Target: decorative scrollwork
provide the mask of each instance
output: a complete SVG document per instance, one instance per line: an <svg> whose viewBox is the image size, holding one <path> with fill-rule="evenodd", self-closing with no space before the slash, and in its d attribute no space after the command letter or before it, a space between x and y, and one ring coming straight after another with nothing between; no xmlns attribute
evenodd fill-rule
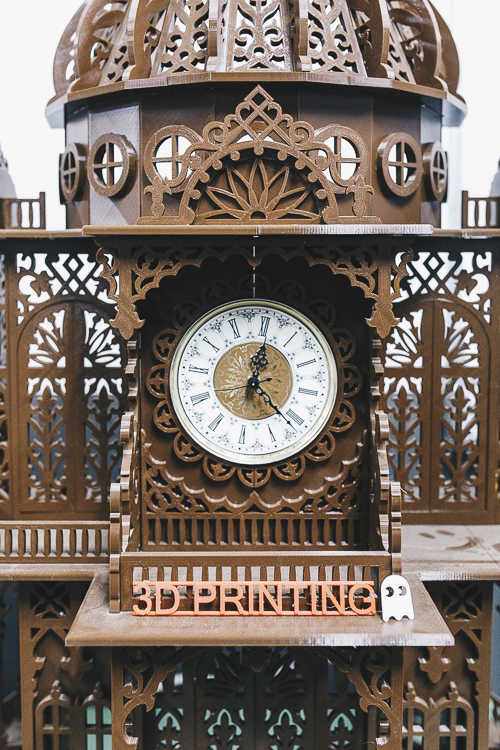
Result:
<svg viewBox="0 0 500 750"><path fill-rule="evenodd" d="M261 86L257 86L236 108L235 114L227 116L223 122L214 121L204 126L202 138L188 146L182 155L178 154L176 173L168 179L155 176L151 185L144 189L153 195L154 215L140 218L137 224L183 224L202 223L209 219L228 220L227 216L245 223L255 220L271 222L275 221L320 220L326 223L380 223L380 219L364 215L360 209L351 216L339 216L334 186L323 172L338 161L328 146L316 138L314 130L306 121L293 121L291 116L283 114L280 106ZM161 210L162 193L171 193L173 189L183 190L178 216L164 216ZM321 205L321 210L311 210L309 195L314 195ZM216 208L203 208L203 200L215 204ZM245 175L245 164L252 159L249 173ZM227 164L241 161L237 168ZM217 175L224 167L226 177ZM330 172L332 177L338 173L334 167ZM345 191L345 180L338 186ZM301 185L297 183L301 172ZM253 188L260 183L257 191ZM288 162L294 167L292 172Z"/></svg>
<svg viewBox="0 0 500 750"><path fill-rule="evenodd" d="M124 338L129 339L144 323L137 314L136 303L144 298L150 289L158 287L162 278L176 274L184 266L200 266L204 260L214 257L222 261L234 255L242 255L255 269L267 255L276 254L284 258L306 257L311 265L325 265L333 273L347 276L351 284L362 289L365 296L375 302L373 315L367 321L382 337L386 337L397 322L393 310L393 303L400 295L400 284L408 274L407 265L413 256L412 251L407 245L394 249L389 245L382 244L375 248L368 245L361 245L354 248L329 245L313 247L298 246L285 248L273 246L258 248L254 256L245 246L230 246L220 249L203 246L169 247L159 248L152 240L149 246L136 249L128 240L98 249L97 258L102 267L101 276L110 284L109 298L117 303L117 316L110 324L119 329Z"/></svg>
<svg viewBox="0 0 500 750"><path fill-rule="evenodd" d="M443 70L441 37L438 23L431 3L425 0L387 0L390 18L394 25L401 46L411 68L416 83L447 91L447 86L441 77Z"/></svg>
<svg viewBox="0 0 500 750"><path fill-rule="evenodd" d="M228 45L227 64L228 69L236 72L269 70L280 71L290 70L292 66L291 40L287 32L288 26L288 14L287 3L283 0L231 0L224 4L222 45Z"/></svg>
<svg viewBox="0 0 500 750"><path fill-rule="evenodd" d="M123 53L119 50L125 40L126 17L129 4L127 0L116 0L110 10L108 0L91 0L86 5L79 20L76 32L77 39L75 45L76 76L71 86L71 91L79 91L120 79L121 75L117 76L115 69L108 77L102 72L109 66L117 67L116 59L124 65Z"/></svg>

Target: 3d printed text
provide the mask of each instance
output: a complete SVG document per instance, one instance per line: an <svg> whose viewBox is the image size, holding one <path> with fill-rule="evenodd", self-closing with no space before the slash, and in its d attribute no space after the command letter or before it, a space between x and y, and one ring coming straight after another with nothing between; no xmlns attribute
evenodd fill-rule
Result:
<svg viewBox="0 0 500 750"><path fill-rule="evenodd" d="M222 615L239 616L322 616L326 615L359 616L375 615L376 609L376 597L373 581L289 581L243 582L223 581L219 582L191 581L136 581L133 585L137 603L133 607L133 614L140 616L170 616L175 615L218 616Z"/></svg>

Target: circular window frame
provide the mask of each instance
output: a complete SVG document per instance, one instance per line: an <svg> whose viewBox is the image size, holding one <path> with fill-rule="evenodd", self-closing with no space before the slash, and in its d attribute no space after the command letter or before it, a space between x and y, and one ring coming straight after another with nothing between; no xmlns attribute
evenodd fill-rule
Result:
<svg viewBox="0 0 500 750"><path fill-rule="evenodd" d="M370 163L368 147L361 135L356 131L345 126L334 124L321 128L315 132L315 140L319 140L326 144L326 141L330 138L337 138L339 141L339 149L338 153L333 151L331 147L327 146L334 155L338 157L335 161L329 168L329 172L331 181L340 186L346 188L350 186L355 178L360 174L366 180L368 176ZM346 156L342 156L342 140L347 140L358 155L357 157ZM355 168L353 174L348 178L342 178L341 171L343 164L354 164Z"/></svg>
<svg viewBox="0 0 500 750"><path fill-rule="evenodd" d="M446 197L448 185L448 161L446 152L440 142L425 144L423 152L424 176L424 181L427 193L431 200L442 202ZM436 164L436 158L442 158L442 166ZM439 174L443 179L440 183Z"/></svg>
<svg viewBox="0 0 500 750"><path fill-rule="evenodd" d="M162 184L167 187L173 192L185 181L187 174L188 166L183 160L184 155L178 155L178 138L183 137L187 139L192 145L201 140L199 134L189 127L180 125L170 125L162 128L154 133L147 142L144 152L144 171L152 184L157 177L161 180ZM180 165L180 170L176 177L171 179L165 178L158 172L155 165L160 162L165 163L170 162L174 164ZM155 152L160 148L162 144L168 138L172 139L172 157L157 157Z"/></svg>
<svg viewBox="0 0 500 750"><path fill-rule="evenodd" d="M377 159L379 175L387 188L394 194L404 198L409 197L416 192L421 183L423 174L423 161L421 147L419 143L409 134L402 132L398 132L392 134L383 140L379 145L377 152ZM404 162L401 156L397 161L390 160L389 157L393 146L402 146L405 151L407 146L413 153L414 160L409 159L408 162ZM389 169L394 166L403 169L412 169L413 173L408 180L401 184L393 180Z"/></svg>
<svg viewBox="0 0 500 750"><path fill-rule="evenodd" d="M125 137L111 133L100 136L94 143L90 151L87 169L88 177L89 181L94 189L100 196L107 197L118 197L124 194L132 182L135 175L136 161L136 152L134 148ZM122 172L118 181L111 185L103 183L96 174L96 170L110 170L118 167L122 167ZM96 161L99 152L104 146L108 155L110 144L117 147L120 152L121 158L120 162L109 161L106 163Z"/></svg>
<svg viewBox="0 0 500 750"><path fill-rule="evenodd" d="M62 154L60 155L59 168L60 201L62 205L71 202L80 200L83 196L83 191L85 182L84 178L86 163L86 148L81 144L73 143L69 143ZM74 182L71 188L65 182L65 177L69 175L74 175ZM74 167L65 167L65 161L73 156L74 163Z"/></svg>

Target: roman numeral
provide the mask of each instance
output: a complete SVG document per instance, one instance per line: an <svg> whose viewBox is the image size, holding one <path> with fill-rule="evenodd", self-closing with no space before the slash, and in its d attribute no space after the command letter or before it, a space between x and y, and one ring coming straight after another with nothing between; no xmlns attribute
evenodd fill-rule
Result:
<svg viewBox="0 0 500 750"><path fill-rule="evenodd" d="M245 444L245 440L246 426L242 426L241 429L239 440L239 444Z"/></svg>
<svg viewBox="0 0 500 750"><path fill-rule="evenodd" d="M296 414L292 409L289 409L286 413L289 418L293 420L300 426L301 426L304 421L301 417Z"/></svg>
<svg viewBox="0 0 500 750"><path fill-rule="evenodd" d="M269 327L270 319L269 317L261 316L261 327L259 333L260 337L261 336L267 337L268 327Z"/></svg>
<svg viewBox="0 0 500 750"><path fill-rule="evenodd" d="M202 374L208 374L208 368L202 368L191 365L189 367L189 372L197 373Z"/></svg>
<svg viewBox="0 0 500 750"><path fill-rule="evenodd" d="M297 392L305 395L316 396L317 396L318 392L318 391L303 388L299 388Z"/></svg>
<svg viewBox="0 0 500 750"><path fill-rule="evenodd" d="M272 432L271 428L268 424L268 428L271 439L274 442L276 442L276 439L273 433Z"/></svg>
<svg viewBox="0 0 500 750"><path fill-rule="evenodd" d="M218 426L222 420L224 418L222 414L219 414L208 426L211 431L215 431Z"/></svg>
<svg viewBox="0 0 500 750"><path fill-rule="evenodd" d="M290 342L297 334L297 332L294 332L292 335L284 345L285 348Z"/></svg>
<svg viewBox="0 0 500 750"><path fill-rule="evenodd" d="M306 366L310 364L312 364L316 362L316 360L315 358L305 362L297 364L297 368Z"/></svg>
<svg viewBox="0 0 500 750"><path fill-rule="evenodd" d="M234 319L229 319L229 324L231 327L233 331L234 336L234 340L240 337L240 333L238 328L237 323Z"/></svg>
<svg viewBox="0 0 500 750"><path fill-rule="evenodd" d="M209 392L204 392L206 393L198 394L190 397L193 405L196 405L200 403L209 398L210 398L210 396Z"/></svg>
<svg viewBox="0 0 500 750"><path fill-rule="evenodd" d="M217 353L221 350L217 347L205 336L203 339L203 343L204 342L211 346L215 351Z"/></svg>

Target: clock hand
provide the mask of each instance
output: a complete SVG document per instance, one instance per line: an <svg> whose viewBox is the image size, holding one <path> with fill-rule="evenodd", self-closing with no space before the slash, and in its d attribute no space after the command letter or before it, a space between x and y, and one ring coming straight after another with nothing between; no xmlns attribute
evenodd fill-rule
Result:
<svg viewBox="0 0 500 750"><path fill-rule="evenodd" d="M296 431L296 429L294 426L279 409L272 401L270 396L258 385L255 389L256 393L263 398L265 403L275 410L275 412L281 416L289 426Z"/></svg>
<svg viewBox="0 0 500 750"><path fill-rule="evenodd" d="M251 362L254 367L252 374L254 378L258 379L260 374L261 369L269 364L269 361L267 355L267 346L266 348L267 333L263 343L261 346L260 346L255 355L251 357Z"/></svg>
<svg viewBox="0 0 500 750"><path fill-rule="evenodd" d="M251 387L253 388L257 387L253 385L253 383L248 382L244 385L242 385L234 387L215 389L214 392L218 392L229 391ZM257 378L257 385L261 382L268 382L272 380L272 378L270 377L260 381ZM249 378L250 382L251 378Z"/></svg>

